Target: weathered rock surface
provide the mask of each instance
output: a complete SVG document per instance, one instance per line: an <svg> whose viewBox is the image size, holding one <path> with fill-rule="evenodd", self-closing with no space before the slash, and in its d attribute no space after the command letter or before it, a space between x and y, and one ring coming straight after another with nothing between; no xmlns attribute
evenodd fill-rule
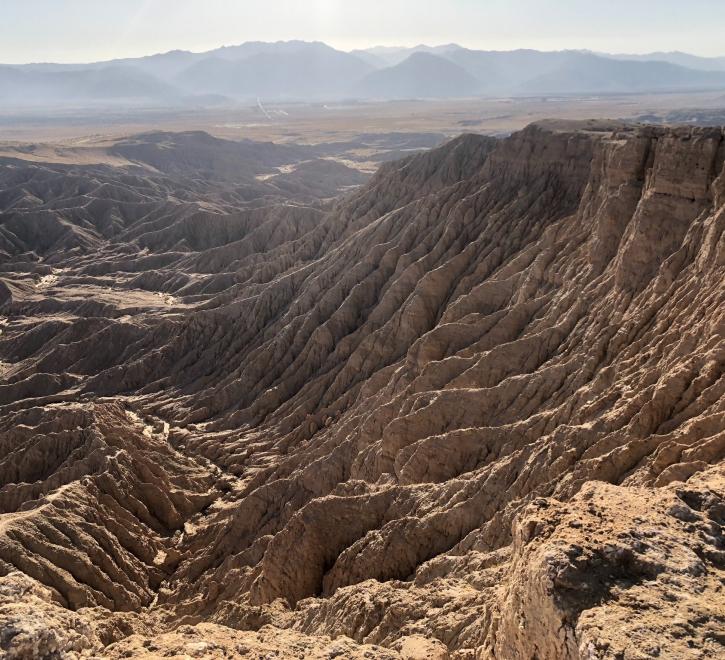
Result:
<svg viewBox="0 0 725 660"><path fill-rule="evenodd" d="M123 146L122 156L157 170L77 168L5 162L0 172L0 314L0 618L0 649L10 657L334 657L558 659L719 658L725 653L725 142L722 130L543 123L501 140L466 135L424 154L385 164L367 185L323 204L312 198L329 194L303 171L289 187L263 179L237 186L230 147L206 142L198 174L192 158L167 135ZM279 153L267 146L260 158L274 168Z"/></svg>

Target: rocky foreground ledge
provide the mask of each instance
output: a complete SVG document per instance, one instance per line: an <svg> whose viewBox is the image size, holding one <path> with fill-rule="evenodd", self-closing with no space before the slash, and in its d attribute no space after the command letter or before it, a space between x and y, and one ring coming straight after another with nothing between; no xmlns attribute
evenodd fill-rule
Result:
<svg viewBox="0 0 725 660"><path fill-rule="evenodd" d="M140 144L128 166L72 166L7 159L0 161L0 647L6 658L435 658L562 659L723 658L725 648L725 137L720 129L630 127L588 122L572 127L543 122L501 141L468 134L429 152L384 165L369 183L332 201L314 198L301 178L290 186L231 177L241 152L224 147L223 177L205 140L204 172L196 171L193 136Z"/></svg>

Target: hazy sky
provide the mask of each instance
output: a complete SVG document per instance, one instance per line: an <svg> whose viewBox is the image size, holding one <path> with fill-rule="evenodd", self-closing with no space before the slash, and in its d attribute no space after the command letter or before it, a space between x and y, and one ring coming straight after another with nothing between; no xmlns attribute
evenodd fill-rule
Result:
<svg viewBox="0 0 725 660"><path fill-rule="evenodd" d="M527 47L548 50L579 48L613 52L646 52L656 50L681 50L703 55L725 55L723 32L725 25L725 0L0 0L0 62L10 63L46 61L66 62L99 60L161 52L177 48L199 51L251 40L317 39L344 50L375 45L413 45L424 42L432 45L453 42L472 48L500 50Z"/></svg>

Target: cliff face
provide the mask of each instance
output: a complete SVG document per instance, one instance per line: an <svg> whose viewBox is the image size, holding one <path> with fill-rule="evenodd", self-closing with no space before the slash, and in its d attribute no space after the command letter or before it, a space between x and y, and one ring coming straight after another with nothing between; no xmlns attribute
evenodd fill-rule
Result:
<svg viewBox="0 0 725 660"><path fill-rule="evenodd" d="M592 123L572 128L538 124L502 141L465 135L436 150L383 166L367 185L327 206L275 202L250 208L222 186L194 188L205 208L171 205L165 192L175 179L125 178L102 224L90 208L99 203L98 173L77 173L79 184L59 190L57 172L40 168L29 178L7 167L2 176L25 182L3 200L17 210L4 225L33 252L8 257L0 310L8 320L0 340L0 444L0 574L3 649L18 658L31 645L115 657L170 652L212 657L279 652L287 657L570 658L719 657L725 649L725 500L725 141L722 130L607 127ZM61 250L34 236L19 207L60 224L77 239L75 250ZM41 605L46 589L56 605ZM26 614L43 609L40 623Z"/></svg>

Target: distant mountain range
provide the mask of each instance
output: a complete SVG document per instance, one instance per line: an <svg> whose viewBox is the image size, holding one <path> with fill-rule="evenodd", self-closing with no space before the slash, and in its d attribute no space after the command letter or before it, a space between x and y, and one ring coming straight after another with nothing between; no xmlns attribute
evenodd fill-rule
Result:
<svg viewBox="0 0 725 660"><path fill-rule="evenodd" d="M626 60L655 61L662 61L677 65L694 69L709 71L721 71L725 70L725 57L715 57L709 58L696 56L678 51L670 52L657 52L644 55L630 54L618 54L614 55L600 54L605 57Z"/></svg>
<svg viewBox="0 0 725 660"><path fill-rule="evenodd" d="M428 52L415 52L393 66L387 66L376 70L363 77L354 89L355 95L364 98L379 98L390 99L432 97L441 98L450 97L473 96L482 92L483 88L481 81L455 62Z"/></svg>
<svg viewBox="0 0 725 660"><path fill-rule="evenodd" d="M200 53L178 50L150 56L84 64L48 64L0 65L0 101L9 107L56 105L172 105L230 103L249 99L315 101L345 99L453 98L457 97L550 95L684 91L725 89L725 58L705 58L677 52L642 55L613 55L582 51L545 52L533 50L497 51L470 50L454 44L431 47L423 44L412 48L380 47L344 52L318 42L291 41L270 43L250 42Z"/></svg>

